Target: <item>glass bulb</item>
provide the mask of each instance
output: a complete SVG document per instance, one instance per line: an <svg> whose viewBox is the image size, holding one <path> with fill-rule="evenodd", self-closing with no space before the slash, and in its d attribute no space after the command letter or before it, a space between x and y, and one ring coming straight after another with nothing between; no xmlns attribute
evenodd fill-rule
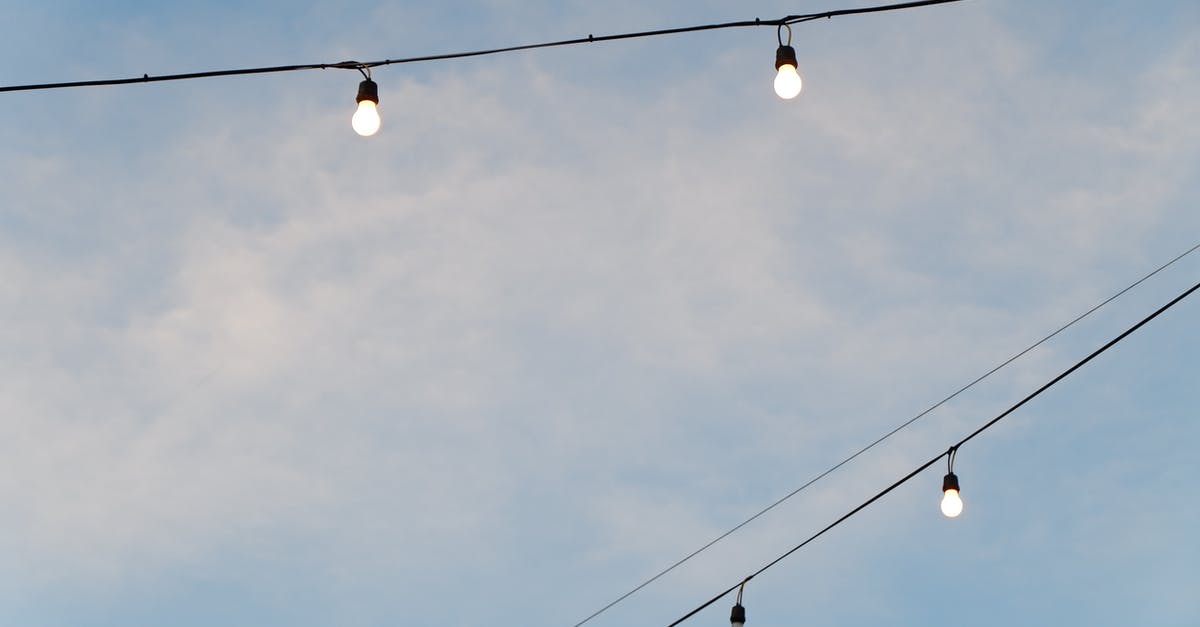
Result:
<svg viewBox="0 0 1200 627"><path fill-rule="evenodd" d="M961 514L963 507L963 503L957 489L949 489L944 492L944 497L941 502L941 510L944 515L951 518L955 518Z"/></svg>
<svg viewBox="0 0 1200 627"><path fill-rule="evenodd" d="M774 87L775 91L780 98L787 99L795 98L801 91L802 87L802 81L795 66L788 64L784 64L779 67L774 83Z"/></svg>
<svg viewBox="0 0 1200 627"><path fill-rule="evenodd" d="M376 107L376 103L369 100L364 100L358 103L358 107L352 119L352 126L355 132L361 136L370 136L375 134L379 129L381 124L381 120Z"/></svg>

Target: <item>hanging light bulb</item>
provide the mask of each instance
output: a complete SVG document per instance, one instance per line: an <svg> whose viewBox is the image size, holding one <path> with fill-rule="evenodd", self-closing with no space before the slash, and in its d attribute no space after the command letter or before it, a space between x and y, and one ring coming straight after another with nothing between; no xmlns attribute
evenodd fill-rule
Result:
<svg viewBox="0 0 1200 627"><path fill-rule="evenodd" d="M777 31L777 37L779 44L776 55L775 67L777 72L774 82L774 90L781 99L791 99L796 97L802 89L802 80L797 70L798 64L795 50L791 45L791 28L786 24L781 24ZM788 35L786 45L782 37L782 32L786 27Z"/></svg>
<svg viewBox="0 0 1200 627"><path fill-rule="evenodd" d="M774 90L781 99L793 99L802 91L802 80L796 68L797 62L794 48L785 45L779 47L777 51L776 64L777 74L774 81Z"/></svg>
<svg viewBox="0 0 1200 627"><path fill-rule="evenodd" d="M356 99L358 106L356 111L352 118L352 126L356 133L362 136L372 136L380 129L381 121L377 110L378 98L378 85L369 77L369 71L363 71L365 79L360 83Z"/></svg>
<svg viewBox="0 0 1200 627"><path fill-rule="evenodd" d="M963 503L959 494L959 485L957 476L953 473L949 473L944 478L943 487L944 495L940 505L942 513L947 517L954 518L961 514L963 507Z"/></svg>
<svg viewBox="0 0 1200 627"><path fill-rule="evenodd" d="M958 479L956 475L953 471L953 460L956 455L957 447L952 447L948 453L948 474L944 476L943 484L943 488L944 495L940 505L941 510L944 515L950 518L955 518L961 514L963 507L963 503L959 494L960 489Z"/></svg>
<svg viewBox="0 0 1200 627"><path fill-rule="evenodd" d="M741 604L742 594L745 584L744 580L739 588L736 602L731 611L730 623L732 627L744 627L746 620L745 608Z"/></svg>

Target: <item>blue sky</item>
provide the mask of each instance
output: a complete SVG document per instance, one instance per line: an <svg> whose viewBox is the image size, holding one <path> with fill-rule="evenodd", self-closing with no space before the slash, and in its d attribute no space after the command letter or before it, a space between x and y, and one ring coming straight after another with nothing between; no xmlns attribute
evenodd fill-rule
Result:
<svg viewBox="0 0 1200 627"><path fill-rule="evenodd" d="M4 324L0 336L0 625L570 625L1200 240L1200 63L1200 7L1193 3L970 1L948 6L801 24L793 35L806 88L794 102L772 95L774 32L747 29L377 69L384 129L368 140L350 131L357 73L329 71L0 95L0 281ZM956 464L967 509L953 522L940 516L938 465L754 581L745 591L750 625L1194 625L1200 622L1200 506L1195 501L1200 301L1188 300L961 450ZM367 60L858 6L847 2L433 2L429 3L4 3L0 83L7 85L281 64ZM1190 256L591 623L665 625L857 505L1200 279L1200 256ZM731 598L688 622L725 626Z"/></svg>

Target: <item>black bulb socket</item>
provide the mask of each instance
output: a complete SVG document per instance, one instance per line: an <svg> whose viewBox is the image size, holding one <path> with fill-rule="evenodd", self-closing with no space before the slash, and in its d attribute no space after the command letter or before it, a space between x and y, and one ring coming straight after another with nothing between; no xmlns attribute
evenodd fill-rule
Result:
<svg viewBox="0 0 1200 627"><path fill-rule="evenodd" d="M359 84L358 93L356 99L357 104L368 100L378 105L379 100L378 95L378 86L372 79L366 79Z"/></svg>
<svg viewBox="0 0 1200 627"><path fill-rule="evenodd" d="M952 472L945 475L943 482L943 492L945 492L952 489L956 491L960 491L958 477Z"/></svg>
<svg viewBox="0 0 1200 627"><path fill-rule="evenodd" d="M731 614L730 621L732 625L744 625L746 619L745 608L740 604L735 604L732 609Z"/></svg>
<svg viewBox="0 0 1200 627"><path fill-rule="evenodd" d="M778 70L784 65L790 65L794 68L798 67L797 57L795 49L789 45L781 45L777 50L776 56L775 69Z"/></svg>

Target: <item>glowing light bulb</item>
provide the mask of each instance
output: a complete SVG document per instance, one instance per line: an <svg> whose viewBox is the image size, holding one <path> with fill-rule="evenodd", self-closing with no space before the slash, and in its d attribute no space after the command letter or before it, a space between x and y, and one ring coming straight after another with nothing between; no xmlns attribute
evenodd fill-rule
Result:
<svg viewBox="0 0 1200 627"><path fill-rule="evenodd" d="M961 514L963 507L963 503L957 491L952 489L946 491L941 502L941 511L946 517L954 518Z"/></svg>
<svg viewBox="0 0 1200 627"><path fill-rule="evenodd" d="M796 97L802 90L802 80L795 67L791 65L785 64L779 68L778 72L774 81L774 89L777 95L783 99L791 99Z"/></svg>
<svg viewBox="0 0 1200 627"><path fill-rule="evenodd" d="M777 70L777 74L774 83L775 92L780 98L787 99L795 98L800 92L802 88L802 81L797 69L797 60L795 50L789 45L781 45L777 50L775 66Z"/></svg>
<svg viewBox="0 0 1200 627"><path fill-rule="evenodd" d="M352 118L352 126L355 132L361 136L372 136L380 129L381 120L377 110L378 96L378 87L374 81L368 79L360 82L357 98L358 107Z"/></svg>
<svg viewBox="0 0 1200 627"><path fill-rule="evenodd" d="M381 122L375 103L368 100L363 100L359 105L355 113L352 118L352 126L356 133L362 136L370 136L375 134L380 128Z"/></svg>
<svg viewBox="0 0 1200 627"><path fill-rule="evenodd" d="M963 507L963 503L959 494L959 486L957 476L953 473L948 473L944 479L943 486L944 496L940 505L942 513L949 518L955 518L961 514Z"/></svg>

